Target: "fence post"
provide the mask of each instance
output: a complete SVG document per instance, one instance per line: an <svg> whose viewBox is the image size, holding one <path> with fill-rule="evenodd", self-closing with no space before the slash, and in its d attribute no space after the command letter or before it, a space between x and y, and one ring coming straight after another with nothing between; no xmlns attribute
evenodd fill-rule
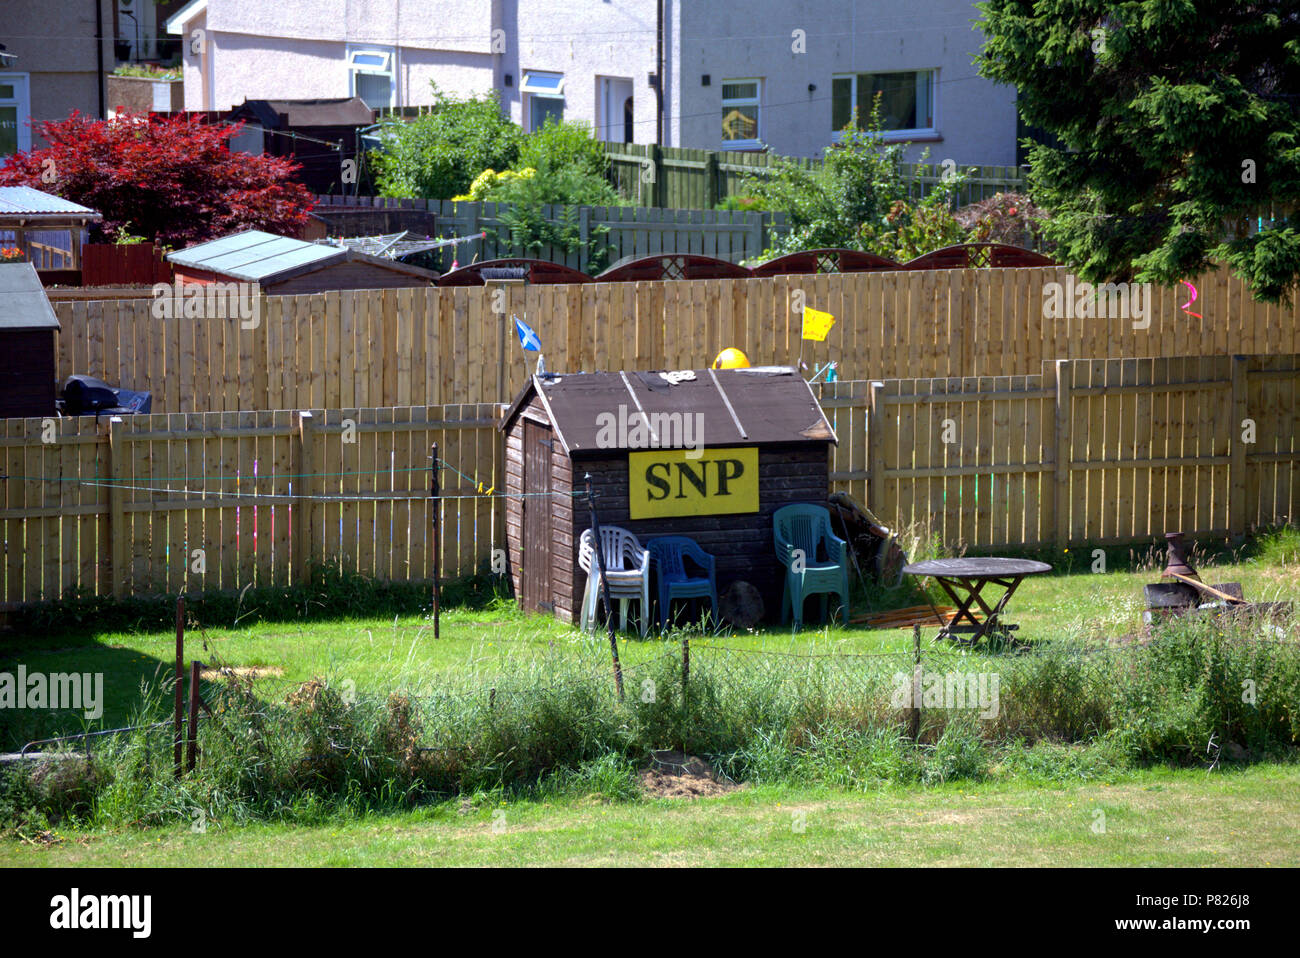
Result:
<svg viewBox="0 0 1300 958"><path fill-rule="evenodd" d="M430 511L432 526L433 570L432 598L434 621L434 634L435 640L440 638L440 554L441 549L439 511L440 504L438 442L431 445L431 464Z"/></svg>
<svg viewBox="0 0 1300 958"><path fill-rule="evenodd" d="M309 411L303 410L298 412L298 430L294 436L293 453L295 461L293 471L297 478L294 488L296 493L292 507L292 558L294 584L304 584L309 580L311 560L315 553L313 514L311 493L316 484L311 477L313 473L314 415Z"/></svg>
<svg viewBox="0 0 1300 958"><path fill-rule="evenodd" d="M183 687L184 679L183 666L184 644L184 595L177 597L175 617L176 638L175 659L175 685L174 700L173 745L174 772L175 778L180 779L182 775L183 717Z"/></svg>
<svg viewBox="0 0 1300 958"><path fill-rule="evenodd" d="M867 445L868 485L865 503L880 514L884 507L884 468L883 454L884 448L883 437L884 421L883 382L873 381L869 383ZM889 517L882 521L892 521Z"/></svg>
<svg viewBox="0 0 1300 958"><path fill-rule="evenodd" d="M705 165L706 187L706 208L713 209L719 201L718 166L718 153L709 149L706 153Z"/></svg>
<svg viewBox="0 0 1300 958"><path fill-rule="evenodd" d="M586 273L589 260L590 220L591 207L583 205L578 208L578 223L580 239L580 244L578 252L578 270Z"/></svg>
<svg viewBox="0 0 1300 958"><path fill-rule="evenodd" d="M594 550L606 612L607 626L617 693L620 702L624 701L624 688L615 632L613 607L611 602L603 552L603 544L595 504L595 497L592 486L592 478L589 472L584 475L594 543ZM648 616L648 610L641 609L641 615Z"/></svg>
<svg viewBox="0 0 1300 958"><path fill-rule="evenodd" d="M126 570L129 536L124 513L124 491L122 487L123 464L126 458L122 433L123 417L113 415L108 422L107 434L108 440L109 510L108 537L111 544L110 571L112 594L119 598L125 593Z"/></svg>
<svg viewBox="0 0 1300 958"><path fill-rule="evenodd" d="M186 760L186 771L191 772L195 769L197 752L197 734L199 703L200 699L199 686L202 664L197 660L192 660L190 668L189 703L188 714L188 738Z"/></svg>
<svg viewBox="0 0 1300 958"><path fill-rule="evenodd" d="M909 725L909 735L914 742L919 741L921 726L921 712L923 676L921 662L921 624L913 624L913 664L911 688L912 702L908 717Z"/></svg>
<svg viewBox="0 0 1300 958"><path fill-rule="evenodd" d="M1068 546L1070 534L1070 490L1072 442L1071 431L1072 410L1071 395L1072 366L1070 360L1056 360L1054 364L1055 412L1055 480L1054 493L1055 537L1056 547L1061 550Z"/></svg>
<svg viewBox="0 0 1300 958"><path fill-rule="evenodd" d="M1231 439L1231 456L1229 478L1229 531L1233 538L1245 537L1249 512L1247 500L1247 453L1246 446L1241 437L1242 423L1248 416L1248 358L1243 355L1233 355L1231 359L1231 391L1232 413L1229 428Z"/></svg>

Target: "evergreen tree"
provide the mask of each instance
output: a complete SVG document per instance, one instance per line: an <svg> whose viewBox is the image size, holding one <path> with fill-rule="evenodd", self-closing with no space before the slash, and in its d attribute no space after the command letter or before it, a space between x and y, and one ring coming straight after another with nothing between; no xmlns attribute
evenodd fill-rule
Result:
<svg viewBox="0 0 1300 958"><path fill-rule="evenodd" d="M1297 288L1300 266L1300 0L1138 0L1117 3L1094 0L987 0L977 4L986 41L981 75L1017 87L1022 119L1057 136L1062 146L1035 145L1030 152L1033 199L1054 213L1044 232L1057 243L1057 254L1090 281L1133 279L1170 285L1222 261L1251 285L1257 298L1276 302Z"/></svg>

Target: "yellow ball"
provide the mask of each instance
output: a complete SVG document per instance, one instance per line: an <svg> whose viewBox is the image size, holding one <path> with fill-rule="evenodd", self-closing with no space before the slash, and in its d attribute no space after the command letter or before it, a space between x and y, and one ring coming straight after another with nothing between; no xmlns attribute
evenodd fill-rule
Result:
<svg viewBox="0 0 1300 958"><path fill-rule="evenodd" d="M750 362L743 352L735 348L727 348L718 354L711 367L715 369L730 369L747 368L751 366Z"/></svg>

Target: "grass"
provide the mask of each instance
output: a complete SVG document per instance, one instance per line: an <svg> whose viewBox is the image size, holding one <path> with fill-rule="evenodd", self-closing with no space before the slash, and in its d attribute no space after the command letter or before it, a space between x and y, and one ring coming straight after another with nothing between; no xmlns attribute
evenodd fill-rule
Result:
<svg viewBox="0 0 1300 958"><path fill-rule="evenodd" d="M1019 780L918 789L887 788L863 794L828 788L755 787L691 802L675 799L612 802L595 797L561 801L451 801L412 812L311 825L259 824L193 833L187 823L142 832L57 832L37 842L0 841L0 867L175 866L590 866L613 865L956 866L1193 866L1300 867L1300 808L1293 799L1300 784L1300 766L1264 765L1226 772L1150 770L1120 774L1102 782L1044 784Z"/></svg>
<svg viewBox="0 0 1300 958"><path fill-rule="evenodd" d="M289 688L315 677L352 681L358 691L384 692L418 677L418 686L490 684L494 676L512 673L553 652L580 654L605 640L584 636L548 616L521 614L509 600L444 612L439 642L432 641L432 621L427 615L374 616L325 622L263 621L236 625L234 612L222 620L194 621L187 637L186 658L246 668L275 669L261 681ZM1019 638L1030 643L1068 638L1099 643L1139 631L1143 585L1158 579L1164 555L1109 550L1106 573L1088 572L1095 560L1090 552L1045 557L1057 568L1079 569L1026 578L1010 604L1011 619L1020 625ZM0 639L0 673L24 663L29 670L104 672L107 728L124 723L138 700L141 681L154 681L174 670L174 631L117 630L71 634L54 640L39 634ZM1300 531L1288 529L1252 541L1246 549L1195 557L1207 581L1239 581L1251 601L1300 600ZM800 634L776 627L715 637L696 637L695 642L771 652L865 653L903 651L911 647L910 630L810 625ZM14 748L39 735L70 734L83 730L76 716L63 715L0 730L0 750ZM876 610L925 603L925 597L909 579L899 588L857 596ZM634 664L662 654L663 642L626 635L619 640L623 662ZM242 622L255 608L237 612Z"/></svg>
<svg viewBox="0 0 1300 958"><path fill-rule="evenodd" d="M261 616L257 594L204 606L187 634L186 659L271 672L249 679L204 682L204 695L220 718L200 726L200 771L174 784L160 736L127 735L96 748L96 761L0 782L0 831L26 840L0 843L0 865L34 853L71 864L113 860L192 864L246 855L251 863L352 864L401 862L598 864L616 847L620 863L903 863L1291 864L1295 813L1276 806L1298 780L1295 745L1300 739L1300 649L1260 627L1183 621L1139 645L1141 586L1158 578L1163 556L1110 551L1098 573L1094 554L1047 556L1058 571L1026 580L1012 607L1031 655L986 649L958 654L924 643L926 669L1000 674L1003 705L990 723L928 705L919 745L902 738L889 676L910 663L911 632L834 626L693 635L690 697L682 699L679 632L662 638L620 637L629 701L613 701L605 637L582 635L548 617L525 615L478 583L469 606L446 611L438 641L426 615L322 621ZM18 635L0 644L0 670L104 672L107 698L103 727L167 713L173 633L90 626L56 636ZM1283 529L1238 548L1193 557L1207 582L1240 581L1250 600L1300 599L1300 535ZM642 799L635 772L650 750L669 746L706 756L743 790L694 804ZM45 734L80 731L75 715L1 710L0 751ZM896 590L872 588L855 601L876 610L923 603L926 597L912 580ZM1102 839L1075 819L1100 807L1109 825ZM366 614L384 600L345 582ZM185 827L199 808L213 826L194 836ZM807 815L809 830L790 829L791 809ZM1246 835L1240 821L1267 822ZM1259 700L1243 705L1246 684Z"/></svg>

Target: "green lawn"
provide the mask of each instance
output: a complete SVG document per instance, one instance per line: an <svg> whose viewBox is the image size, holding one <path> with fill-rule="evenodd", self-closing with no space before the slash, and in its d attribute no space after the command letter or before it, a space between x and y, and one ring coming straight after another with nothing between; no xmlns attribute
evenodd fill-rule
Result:
<svg viewBox="0 0 1300 958"><path fill-rule="evenodd" d="M447 683L467 687L491 684L492 677L526 668L541 658L605 644L603 636L587 637L545 615L522 615L507 605L492 612L451 611L443 616L440 640L434 641L431 619L416 617L321 623L263 623L240 627L214 622L188 632L185 658L240 667L272 670L258 679L264 689L292 686L316 676L352 681L359 692L404 688L416 692ZM1159 580L1160 565L1146 561L1143 571L1055 574L1027 578L1011 603L1011 620L1020 624L1019 638L1033 642L1069 637L1104 642L1139 631L1143 584ZM0 639L0 671L11 671L21 662L29 671L105 673L105 728L129 722L142 683L174 670L174 632L102 634L90 639L52 643L49 639L16 636ZM911 646L911 631L812 625L797 635L779 628L693 639L696 643L779 652L899 652ZM1200 563L1206 581L1239 581L1251 600L1300 599L1300 578L1293 563L1261 560L1230 563L1220 559L1221 564ZM82 732L81 718L65 713L44 716L0 714L0 750L10 750L37 736ZM620 639L620 655L630 665L665 652L664 641L626 635ZM917 604L924 599L907 584L902 588L870 597L875 608ZM1057 563L1089 568L1092 556L1059 557Z"/></svg>
<svg viewBox="0 0 1300 958"><path fill-rule="evenodd" d="M415 812L314 826L258 825L193 833L187 824L139 832L70 832L55 836L53 845L0 840L0 866L184 866L622 865L967 866L1300 866L1299 766L1259 765L1225 772L1151 770L1119 774L1112 781L1062 785L1016 781L907 790L890 788L864 794L825 789L747 788L716 798L609 803L593 798L557 803L519 802L497 806L448 803Z"/></svg>

